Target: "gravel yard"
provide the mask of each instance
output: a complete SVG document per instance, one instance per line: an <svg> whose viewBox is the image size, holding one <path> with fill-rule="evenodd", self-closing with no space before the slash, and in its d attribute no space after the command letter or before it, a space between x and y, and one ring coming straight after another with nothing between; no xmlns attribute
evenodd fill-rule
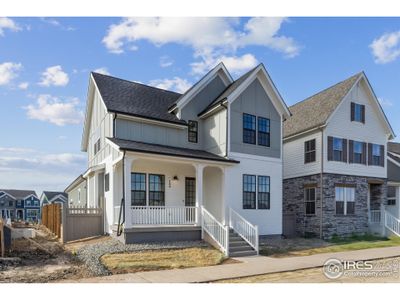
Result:
<svg viewBox="0 0 400 300"><path fill-rule="evenodd" d="M84 262L90 273L96 276L102 276L111 274L103 265L100 261L101 256L108 253L114 253L133 252L160 249L174 249L181 248L204 247L208 246L205 242L201 241L170 242L162 243L132 244L126 245L112 238L109 238L102 241L84 246L78 249L76 253L78 259Z"/></svg>

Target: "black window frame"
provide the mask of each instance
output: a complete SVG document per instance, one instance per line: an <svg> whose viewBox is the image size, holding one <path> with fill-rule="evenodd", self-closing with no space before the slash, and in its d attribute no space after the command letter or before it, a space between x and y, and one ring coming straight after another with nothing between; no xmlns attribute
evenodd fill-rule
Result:
<svg viewBox="0 0 400 300"><path fill-rule="evenodd" d="M361 123L363 123L363 106L366 107L362 104L356 103L354 103L354 112L353 121Z"/></svg>
<svg viewBox="0 0 400 300"><path fill-rule="evenodd" d="M304 144L304 163L311 163L316 161L316 139L310 139L312 140L305 141Z"/></svg>
<svg viewBox="0 0 400 300"><path fill-rule="evenodd" d="M96 155L100 150L100 138L98 138L94 145L94 155Z"/></svg>
<svg viewBox="0 0 400 300"><path fill-rule="evenodd" d="M257 119L255 115L247 114L248 113L243 113L243 125L242 123L243 129L243 143L256 145L256 135ZM251 121L248 120L251 119Z"/></svg>
<svg viewBox="0 0 400 300"><path fill-rule="evenodd" d="M387 189L387 205L390 206L394 206L396 205L397 195L397 187L395 186L388 186ZM389 190L389 189L393 189L394 191L394 195L390 195Z"/></svg>
<svg viewBox="0 0 400 300"><path fill-rule="evenodd" d="M316 213L316 187L314 186L307 186L309 187L304 187L304 196L305 210L305 214L310 216L311 215L315 215ZM312 190L312 194L311 192Z"/></svg>
<svg viewBox="0 0 400 300"><path fill-rule="evenodd" d="M147 204L146 198L147 190L147 178L146 173L135 172L131 172L131 205L134 206L146 206ZM139 176L145 180L141 180L136 183L136 181L134 181L134 176ZM141 188L139 189L136 188L137 184L144 186L144 189ZM136 195L141 195L140 199L138 199L142 202L137 201L136 199Z"/></svg>
<svg viewBox="0 0 400 300"><path fill-rule="evenodd" d="M257 209L265 209L269 210L270 208L270 193L271 181L270 176L257 176ZM260 191L260 187L266 187L266 191ZM268 180L264 183L259 182L264 179Z"/></svg>
<svg viewBox="0 0 400 300"><path fill-rule="evenodd" d="M198 143L198 122L193 120L189 120L188 123L188 141L192 143Z"/></svg>
<svg viewBox="0 0 400 300"><path fill-rule="evenodd" d="M257 187L257 180L256 175L247 174L243 174L242 179L242 190L243 194L242 195L243 199L242 200L243 209L256 209L257 201L256 197ZM249 181L245 179L247 179L252 179Z"/></svg>
<svg viewBox="0 0 400 300"><path fill-rule="evenodd" d="M159 174L148 174L148 205L151 206L165 206L165 175ZM152 178L160 178L160 182L153 182ZM152 189L159 185L160 189Z"/></svg>
<svg viewBox="0 0 400 300"><path fill-rule="evenodd" d="M109 173L106 173L104 176L104 188L105 192L108 192L110 188L109 179Z"/></svg>
<svg viewBox="0 0 400 300"><path fill-rule="evenodd" d="M266 147L270 147L270 128L271 124L270 119L262 117L257 117L257 135L258 133L257 139L258 145L264 146ZM260 123L265 121L265 125Z"/></svg>
<svg viewBox="0 0 400 300"><path fill-rule="evenodd" d="M337 161L341 162L343 161L344 149L344 140L341 138L333 137L333 141L332 148L333 154L332 152L333 161ZM340 141L341 143L341 148L340 150L336 149L335 148L335 141ZM337 155L341 156L338 159Z"/></svg>

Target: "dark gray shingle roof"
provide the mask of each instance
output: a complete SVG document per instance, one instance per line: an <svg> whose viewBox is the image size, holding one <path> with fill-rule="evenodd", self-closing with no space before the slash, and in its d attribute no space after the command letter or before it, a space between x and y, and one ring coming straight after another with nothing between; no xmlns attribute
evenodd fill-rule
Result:
<svg viewBox="0 0 400 300"><path fill-rule="evenodd" d="M10 195L17 199L22 199L28 196L33 194L33 195L37 197L37 195L35 191L31 190L25 190L7 189L0 189L2 191L9 194Z"/></svg>
<svg viewBox="0 0 400 300"><path fill-rule="evenodd" d="M231 84L213 101L200 113L198 114L199 116L205 113L216 105L223 101L239 87L252 73L259 65L258 65L240 77Z"/></svg>
<svg viewBox="0 0 400 300"><path fill-rule="evenodd" d="M327 120L341 102L342 100L362 74L361 72L324 90L308 98L289 107L292 116L287 119L284 123L284 137L288 137L317 127L325 124Z"/></svg>
<svg viewBox="0 0 400 300"><path fill-rule="evenodd" d="M238 163L238 161L228 159L209 152L203 150L199 150L184 148L168 146L163 145L140 142L130 140L126 140L115 138L107 138L112 142L118 146L121 150L125 150L137 152L157 154L173 156L208 160Z"/></svg>
<svg viewBox="0 0 400 300"><path fill-rule="evenodd" d="M142 84L121 79L110 76L91 72L108 111L157 120L173 123L182 124L186 124L186 122L177 118L174 114L168 112L168 108L181 96L181 94L170 91L160 89Z"/></svg>
<svg viewBox="0 0 400 300"><path fill-rule="evenodd" d="M68 194L63 192L49 191L43 191L43 193L47 198L49 201L58 195L61 195L67 199L68 199Z"/></svg>
<svg viewBox="0 0 400 300"><path fill-rule="evenodd" d="M400 163L400 157L396 156L389 152L387 153L388 157L389 157L394 160L398 163Z"/></svg>
<svg viewBox="0 0 400 300"><path fill-rule="evenodd" d="M387 150L390 152L392 152L400 155L400 143L392 142L388 142L387 146Z"/></svg>

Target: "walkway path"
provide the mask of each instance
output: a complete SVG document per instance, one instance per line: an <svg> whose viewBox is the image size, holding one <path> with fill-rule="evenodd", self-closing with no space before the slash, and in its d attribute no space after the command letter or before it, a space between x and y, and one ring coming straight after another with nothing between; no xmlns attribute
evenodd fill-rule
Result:
<svg viewBox="0 0 400 300"><path fill-rule="evenodd" d="M369 249L353 251L321 254L299 257L276 258L261 256L238 258L242 263L238 263L196 268L179 269L121 274L102 277L85 278L75 281L67 281L70 282L81 282L122 283L191 283L208 282L218 280L281 272L312 268L323 266L327 259L334 258L341 260L370 260L400 256L400 246L390 247Z"/></svg>

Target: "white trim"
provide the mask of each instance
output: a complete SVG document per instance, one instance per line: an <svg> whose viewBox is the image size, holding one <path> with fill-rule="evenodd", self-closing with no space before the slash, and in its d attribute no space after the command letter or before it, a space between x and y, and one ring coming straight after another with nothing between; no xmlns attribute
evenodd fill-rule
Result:
<svg viewBox="0 0 400 300"><path fill-rule="evenodd" d="M106 167L104 163L100 164L99 164L95 166L91 167L83 174L82 175L83 178L87 179L87 178L91 173L100 171L105 169L105 167Z"/></svg>
<svg viewBox="0 0 400 300"><path fill-rule="evenodd" d="M53 198L48 201L52 202L56 200L56 199L60 199L61 201L65 202L67 201L67 197L66 199L63 195L59 194L53 197Z"/></svg>
<svg viewBox="0 0 400 300"><path fill-rule="evenodd" d="M2 193L3 191L3 195L0 196L0 198L1 198L6 195L7 195L15 200L16 200L16 198L8 193L2 190L0 190Z"/></svg>
<svg viewBox="0 0 400 300"><path fill-rule="evenodd" d="M386 151L388 152L392 155L400 158L400 155L396 153L390 151Z"/></svg>
<svg viewBox="0 0 400 300"><path fill-rule="evenodd" d="M30 194L28 195L24 198L22 199L25 200L29 197L33 196L35 198L40 201L40 200L37 196L33 194Z"/></svg>
<svg viewBox="0 0 400 300"><path fill-rule="evenodd" d="M400 167L400 163L388 156L387 155L387 160L391 162L397 166Z"/></svg>
<svg viewBox="0 0 400 300"><path fill-rule="evenodd" d="M117 114L117 118L115 119L122 119L134 121L137 121L145 123L160 125L165 127L169 127L182 129L186 129L187 127L187 125L183 124L177 124L165 121L157 120L153 120L148 118L135 116L131 116L126 114L120 113L115 113Z"/></svg>
<svg viewBox="0 0 400 300"><path fill-rule="evenodd" d="M255 155L242 153L236 152L229 152L229 156L241 158L246 159L257 160L265 162L269 162L283 164L282 159L280 158L276 158L267 156Z"/></svg>
<svg viewBox="0 0 400 300"><path fill-rule="evenodd" d="M214 114L222 110L223 109L227 109L227 107L225 106L228 102L226 101L222 101L224 102L220 103L210 110L199 116L200 119L205 119Z"/></svg>
<svg viewBox="0 0 400 300"><path fill-rule="evenodd" d="M326 127L326 124L323 125L309 129L305 131L299 133L286 137L283 138L283 143L291 141L292 139L296 139L302 136L305 136L321 130L322 128ZM283 128L283 125L282 126Z"/></svg>

